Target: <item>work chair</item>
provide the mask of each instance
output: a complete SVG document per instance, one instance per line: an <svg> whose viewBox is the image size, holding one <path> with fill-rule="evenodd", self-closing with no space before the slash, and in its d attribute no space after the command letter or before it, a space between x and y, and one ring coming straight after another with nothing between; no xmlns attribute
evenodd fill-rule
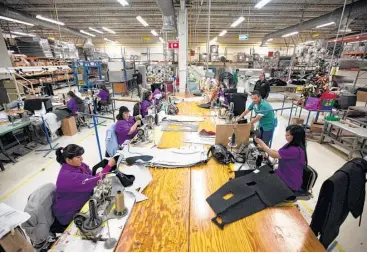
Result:
<svg viewBox="0 0 367 253"><path fill-rule="evenodd" d="M102 104L101 106L101 110L100 112L102 116L104 113L111 114L113 113L112 102L111 97L109 94L108 99L106 104Z"/></svg>
<svg viewBox="0 0 367 253"><path fill-rule="evenodd" d="M293 191L296 197L295 201L300 200L309 200L312 198L313 198L312 190L318 177L318 173L310 166L308 165L304 167L303 174L303 182L300 190L296 191Z"/></svg>

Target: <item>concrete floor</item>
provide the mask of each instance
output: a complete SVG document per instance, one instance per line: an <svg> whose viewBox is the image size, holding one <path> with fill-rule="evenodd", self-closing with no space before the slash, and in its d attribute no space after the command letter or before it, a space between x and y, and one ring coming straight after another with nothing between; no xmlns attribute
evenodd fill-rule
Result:
<svg viewBox="0 0 367 253"><path fill-rule="evenodd" d="M6 164L6 170L0 173L0 201L20 210L24 209L29 194L42 185L49 182L55 183L60 167L56 161L54 151L45 157L43 152L36 152L34 151L18 159L17 164ZM308 201L299 201L300 211L307 221L310 222L312 213L316 203L322 183L346 162L346 157L328 146L320 145L318 142L308 141L307 148L309 163L312 167L318 171L319 177L313 191L315 197ZM365 232L367 232L367 220L363 218L361 227L358 226L359 221L349 215L347 219L342 226L337 241L329 251L367 251L367 243L364 243L365 239ZM53 146L57 143L62 146L73 143L83 146L85 150L84 158L85 162L91 166L99 162L99 156L96 141L96 137L93 129L82 128L81 132L71 137L62 137L52 142ZM279 148L285 144L285 128L288 124L289 110L284 112L283 116L278 116L279 123L274 136L273 144L273 148ZM102 153L105 149L104 143L106 128L105 126L98 126L98 132L101 143ZM274 109L281 107L281 103L272 103ZM132 110L133 103L123 103ZM109 125L113 121L107 121L105 125ZM120 102L117 107L123 105ZM364 208L367 209L367 201Z"/></svg>

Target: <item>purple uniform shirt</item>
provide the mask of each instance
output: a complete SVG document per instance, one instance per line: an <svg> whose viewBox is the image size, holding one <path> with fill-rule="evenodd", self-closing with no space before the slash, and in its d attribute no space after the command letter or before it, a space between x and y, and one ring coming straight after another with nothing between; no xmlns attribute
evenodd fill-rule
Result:
<svg viewBox="0 0 367 253"><path fill-rule="evenodd" d="M149 108L152 104L152 102L148 100L144 100L141 104L141 114L143 118L147 116L148 114L148 110Z"/></svg>
<svg viewBox="0 0 367 253"><path fill-rule="evenodd" d="M163 99L163 95L161 91L159 89L155 89L153 93L152 92L153 98L154 100L155 98L155 104L158 104L160 101L161 100ZM159 96L160 95L162 96Z"/></svg>
<svg viewBox="0 0 367 253"><path fill-rule="evenodd" d="M122 119L124 120L118 120L116 124L115 131L117 136L118 144L120 145L124 143L127 139L131 139L136 135L137 131L136 129L132 134L128 134L131 128L135 123L135 121L134 117L130 116L128 120Z"/></svg>
<svg viewBox="0 0 367 253"><path fill-rule="evenodd" d="M78 105L75 98L71 98L67 103L67 108L72 111L72 114L75 115L78 111Z"/></svg>
<svg viewBox="0 0 367 253"><path fill-rule="evenodd" d="M224 95L224 89L220 89L219 94L219 98L223 97L223 104L228 105L228 100Z"/></svg>
<svg viewBox="0 0 367 253"><path fill-rule="evenodd" d="M303 180L303 169L306 163L305 156L305 152L300 147L296 147L292 146L288 147L284 146L278 151L280 156L278 169L274 172L293 190L300 190Z"/></svg>
<svg viewBox="0 0 367 253"><path fill-rule="evenodd" d="M106 91L101 89L97 95L97 97L98 97L102 100L100 101L107 102L108 102L109 93Z"/></svg>
<svg viewBox="0 0 367 253"><path fill-rule="evenodd" d="M93 189L97 184L99 177L93 177L91 171L87 165L83 163L80 167L74 167L68 164L64 163L61 168L57 179L56 186L56 193L55 202L53 205L53 213L57 220L63 225L69 224L72 220L74 215L80 211L80 210L90 197L93 191ZM112 168L108 165L103 169L102 173L106 173ZM86 179L92 179L83 184L82 182Z"/></svg>

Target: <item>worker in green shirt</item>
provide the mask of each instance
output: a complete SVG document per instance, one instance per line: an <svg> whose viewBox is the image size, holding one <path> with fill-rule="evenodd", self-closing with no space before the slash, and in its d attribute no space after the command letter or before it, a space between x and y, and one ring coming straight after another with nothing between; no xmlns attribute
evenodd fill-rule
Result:
<svg viewBox="0 0 367 253"><path fill-rule="evenodd" d="M234 74L234 87L237 87L238 82L239 70L240 69L236 69L235 73Z"/></svg>
<svg viewBox="0 0 367 253"><path fill-rule="evenodd" d="M277 120L274 113L272 106L266 100L262 99L261 94L257 91L253 91L251 97L253 101L245 111L240 115L238 119L245 117L250 111L254 110L256 116L249 122L252 124L259 122L258 128L260 129L261 134L261 138L268 146L272 139L274 130L277 125Z"/></svg>

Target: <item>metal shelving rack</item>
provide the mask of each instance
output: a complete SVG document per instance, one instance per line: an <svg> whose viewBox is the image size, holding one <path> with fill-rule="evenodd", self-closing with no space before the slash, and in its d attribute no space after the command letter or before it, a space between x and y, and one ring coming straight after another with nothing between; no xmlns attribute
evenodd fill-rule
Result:
<svg viewBox="0 0 367 253"><path fill-rule="evenodd" d="M90 82L89 77L89 72L88 72L90 68L97 68L98 70L98 76L99 80L102 80L102 73L101 62L99 61L74 61L73 63L72 61L72 66L74 77L75 82L78 88L79 93L81 88L79 87L84 86L88 89L93 88L95 82ZM79 68L82 67L83 69L83 80L79 80L78 77L78 68ZM82 81L81 83L79 82Z"/></svg>

